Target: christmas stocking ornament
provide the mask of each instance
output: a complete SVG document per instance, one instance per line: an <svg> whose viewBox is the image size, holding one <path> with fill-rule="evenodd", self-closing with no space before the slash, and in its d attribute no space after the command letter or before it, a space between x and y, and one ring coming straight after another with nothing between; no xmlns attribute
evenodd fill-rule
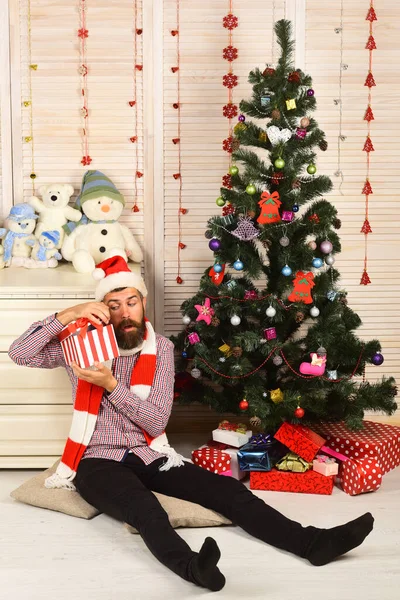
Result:
<svg viewBox="0 0 400 600"><path fill-rule="evenodd" d="M321 376L324 373L326 364L326 355L322 356L315 353L310 353L311 359L311 363L307 362L302 362L299 368L300 373L307 375Z"/></svg>

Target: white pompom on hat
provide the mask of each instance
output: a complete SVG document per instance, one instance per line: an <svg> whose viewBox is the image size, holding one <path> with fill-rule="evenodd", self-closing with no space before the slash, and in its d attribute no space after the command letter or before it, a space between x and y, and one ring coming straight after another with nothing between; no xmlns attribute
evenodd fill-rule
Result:
<svg viewBox="0 0 400 600"><path fill-rule="evenodd" d="M95 292L95 301L102 301L107 294L115 289L124 287L135 288L145 297L147 296L147 289L144 280L140 275L132 272L129 268L125 259L120 256L114 256L99 263L96 267L92 274L94 279L98 282Z"/></svg>

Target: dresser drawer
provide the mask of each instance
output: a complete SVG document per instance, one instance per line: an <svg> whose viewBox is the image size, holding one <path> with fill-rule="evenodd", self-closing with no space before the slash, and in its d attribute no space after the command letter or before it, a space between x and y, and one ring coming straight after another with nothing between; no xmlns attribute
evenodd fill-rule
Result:
<svg viewBox="0 0 400 600"><path fill-rule="evenodd" d="M18 299L8 300L0 299L0 352L7 352L12 342L17 338L34 322L42 319L56 312L80 303L90 301L86 299L81 300L57 298L49 299Z"/></svg>
<svg viewBox="0 0 400 600"><path fill-rule="evenodd" d="M33 405L37 404L44 405L72 405L72 399L71 384L65 369L61 368L49 369L30 368L17 365L10 359L6 353L0 353L0 405L8 405L12 404L27 405Z"/></svg>

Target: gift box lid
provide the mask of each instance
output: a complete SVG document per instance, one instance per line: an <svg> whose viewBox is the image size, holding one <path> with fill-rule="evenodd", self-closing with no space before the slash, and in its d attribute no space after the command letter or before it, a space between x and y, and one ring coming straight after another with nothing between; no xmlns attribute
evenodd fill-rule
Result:
<svg viewBox="0 0 400 600"><path fill-rule="evenodd" d="M325 439L307 427L300 425L296 425L286 422L281 425L274 437L287 446L291 450L308 462L312 461L316 454L325 443Z"/></svg>

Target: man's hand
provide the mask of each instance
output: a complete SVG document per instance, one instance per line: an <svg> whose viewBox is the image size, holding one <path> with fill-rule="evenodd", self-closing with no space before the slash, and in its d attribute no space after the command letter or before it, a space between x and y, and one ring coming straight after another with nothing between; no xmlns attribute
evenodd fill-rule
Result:
<svg viewBox="0 0 400 600"><path fill-rule="evenodd" d="M95 323L107 325L110 320L110 314L108 306L102 302L87 302L72 307L58 313L57 318L63 325L67 325L71 322L81 318L86 318L92 322Z"/></svg>
<svg viewBox="0 0 400 600"><path fill-rule="evenodd" d="M78 378L101 387L102 387L110 393L114 390L118 383L111 371L111 370L101 363L97 362L93 364L97 370L83 369L74 362L72 362L71 365L74 373Z"/></svg>

